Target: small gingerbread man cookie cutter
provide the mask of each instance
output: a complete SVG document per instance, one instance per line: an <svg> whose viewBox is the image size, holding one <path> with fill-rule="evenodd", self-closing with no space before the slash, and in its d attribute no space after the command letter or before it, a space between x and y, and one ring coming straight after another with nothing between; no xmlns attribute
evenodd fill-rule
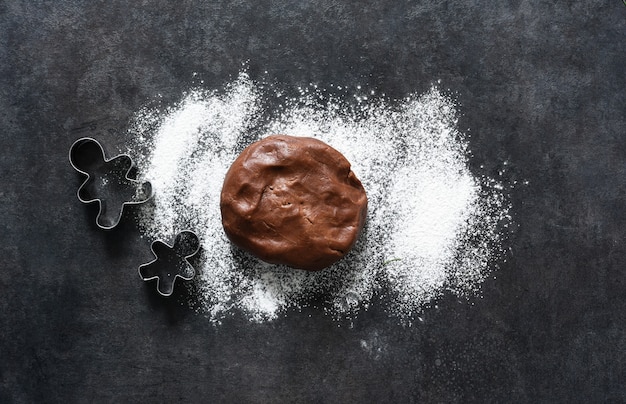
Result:
<svg viewBox="0 0 626 404"><path fill-rule="evenodd" d="M189 281L195 276L195 269L188 260L196 255L200 248L200 244L198 236L192 231L185 230L176 235L172 246L161 240L154 240L151 245L151 250L155 258L154 260L139 266L138 271L140 276L144 281L157 280L157 291L163 296L167 297L173 294L174 285L177 278Z"/></svg>
<svg viewBox="0 0 626 404"><path fill-rule="evenodd" d="M123 154L107 159L104 149L98 141L89 137L77 139L72 145L69 152L69 160L72 167L87 177L77 191L78 199L85 204L97 202L99 206L99 211L95 223L101 228L107 230L114 228L120 222L125 205L144 203L152 197L152 188L150 182L142 182L129 177L129 174L134 167L133 161L129 155Z"/></svg>

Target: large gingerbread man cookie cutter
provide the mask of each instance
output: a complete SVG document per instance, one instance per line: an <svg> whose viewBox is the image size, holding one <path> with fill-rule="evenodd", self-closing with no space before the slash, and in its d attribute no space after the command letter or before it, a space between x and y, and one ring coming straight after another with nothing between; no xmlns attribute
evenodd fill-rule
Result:
<svg viewBox="0 0 626 404"><path fill-rule="evenodd" d="M96 218L96 224L101 228L107 230L114 228L120 222L125 206L144 203L152 197L152 188L150 182L144 182L131 178L129 174L134 166L131 157L126 154L120 154L107 160L104 149L98 141L88 136L75 141L72 145L69 152L69 160L72 167L87 177L77 191L78 200L86 204L98 202L99 206L99 211Z"/></svg>

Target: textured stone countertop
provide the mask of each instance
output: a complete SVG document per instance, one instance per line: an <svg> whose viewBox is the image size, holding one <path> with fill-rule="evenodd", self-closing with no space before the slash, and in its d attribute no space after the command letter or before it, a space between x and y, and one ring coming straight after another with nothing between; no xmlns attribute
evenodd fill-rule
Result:
<svg viewBox="0 0 626 404"><path fill-rule="evenodd" d="M0 402L357 402L625 402L626 396L626 5L621 1L426 1L386 0L354 2L326 1L49 1L13 0L0 3L0 216L3 228L0 246ZM506 181L529 182L509 192L515 229L507 243L508 257L482 286L482 294L467 301L446 293L420 315L424 321L411 327L400 326L376 302L349 326L312 308L257 325L235 314L216 327L181 303L180 298L163 299L138 279L136 266L151 259L148 246L130 220L106 233L93 224L94 210L79 203L74 194L81 180L67 161L69 146L80 136L95 136L113 149L124 147L130 116L156 98L172 104L194 85L216 90L235 78L245 64L251 77L277 83L287 90L314 83L326 88L335 83L376 89L392 99L426 91L434 84L455 97L459 106L459 130L469 134L470 170L496 174L507 161Z"/></svg>

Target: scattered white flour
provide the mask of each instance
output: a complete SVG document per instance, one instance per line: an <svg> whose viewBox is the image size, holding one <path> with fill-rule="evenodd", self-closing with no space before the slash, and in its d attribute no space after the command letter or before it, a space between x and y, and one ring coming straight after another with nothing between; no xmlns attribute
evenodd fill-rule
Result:
<svg viewBox="0 0 626 404"><path fill-rule="evenodd" d="M298 98L286 100L279 111L273 111L264 104L278 92L258 85L243 73L222 92L192 91L177 105L165 111L145 110L137 114L130 131L135 141L127 152L136 158L142 179L151 181L155 194L153 208L144 210L140 223L146 237L172 239L177 232L187 228L196 231L201 239L203 250L194 293L199 294L199 309L216 322L237 310L255 321L269 320L306 306L318 307L336 318L353 317L377 296L390 313L410 325L421 310L446 289L460 295L475 294L493 262L502 252L502 229L510 219L501 184L490 178L477 178L468 170L466 143L456 128L457 113L453 102L434 88L424 95L409 97L397 103L367 103L367 97L358 97L356 107L329 96L314 86L301 91ZM365 187L369 199L367 224L355 248L343 260L320 272L308 272L264 263L232 247L222 229L219 205L219 198L225 173L238 154L251 142L276 133L316 137L342 152Z"/></svg>

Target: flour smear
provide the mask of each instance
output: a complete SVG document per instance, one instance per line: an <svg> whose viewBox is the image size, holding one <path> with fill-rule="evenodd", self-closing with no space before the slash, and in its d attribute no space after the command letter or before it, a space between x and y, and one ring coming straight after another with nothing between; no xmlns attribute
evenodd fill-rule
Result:
<svg viewBox="0 0 626 404"><path fill-rule="evenodd" d="M191 229L199 235L203 247L193 291L196 309L216 323L235 313L241 313L254 322L270 321L280 316L297 315L299 309L310 306L323 310L334 318L353 318L375 301L384 305L388 313L409 325L419 318L419 313L447 290L462 297L479 294L480 285L504 251L503 240L510 219L508 202L502 186L496 179L474 176L467 167L467 143L457 129L457 112L455 103L436 89L395 102L369 101L360 88L355 89L359 95L348 101L331 96L314 86L300 90L299 97L283 99L278 89L253 82L245 72L220 91L193 90L178 103L166 110L146 109L137 113L129 130L133 140L127 152L136 158L141 179L151 181L155 194L153 207L143 210L139 223L145 237L171 239L181 230ZM221 226L219 200L223 179L230 165L246 145L272 134L315 137L329 144L346 156L368 194L369 208L366 226L354 249L342 260L321 272L308 272L265 263L231 246ZM276 111L277 99L282 101Z"/></svg>

